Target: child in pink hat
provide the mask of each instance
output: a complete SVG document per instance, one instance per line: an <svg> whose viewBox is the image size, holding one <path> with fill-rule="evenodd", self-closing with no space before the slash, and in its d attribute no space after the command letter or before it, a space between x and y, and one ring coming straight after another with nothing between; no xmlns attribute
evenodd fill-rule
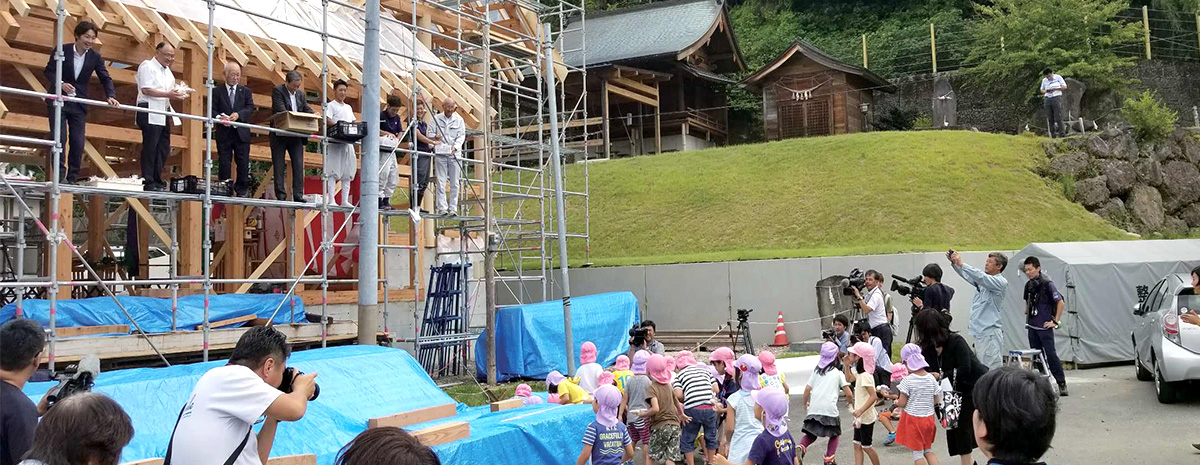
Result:
<svg viewBox="0 0 1200 465"><path fill-rule="evenodd" d="M831 342L826 342L821 346L820 359L805 388L804 399L807 412L802 429L804 435L800 442L801 458L805 455L808 448L820 437L829 438L824 461L827 465L833 463L841 432L838 402L839 391L844 393L849 400L854 397L844 374L838 367L839 350L837 345Z"/></svg>
<svg viewBox="0 0 1200 465"><path fill-rule="evenodd" d="M624 400L627 407L627 424L630 435L635 447L640 443L643 447L643 455L648 457L648 448L650 437L650 420L640 414L644 411L649 410L650 406L647 400L652 382L647 375L646 366L651 353L645 350L639 350L634 354L631 366L632 375L628 378L625 384Z"/></svg>
<svg viewBox="0 0 1200 465"><path fill-rule="evenodd" d="M650 439L648 455L651 461L673 463L683 460L680 445L682 431L680 426L683 419L682 405L678 403L671 386L672 373L668 367L666 357L656 354L649 357L646 363L646 372L652 382L647 393L650 405L647 410L639 412L639 416L650 420Z"/></svg>
<svg viewBox="0 0 1200 465"><path fill-rule="evenodd" d="M790 388L783 373L779 372L775 364L776 358L774 353L764 350L758 355L762 368L762 373L760 376L760 382L763 387L776 386L781 388L786 394L790 394Z"/></svg>
<svg viewBox="0 0 1200 465"><path fill-rule="evenodd" d="M631 370L631 361L629 357L623 354L617 357L612 373L618 388L622 393L626 393L626 384L629 378L633 377L633 373Z"/></svg>
<svg viewBox="0 0 1200 465"><path fill-rule="evenodd" d="M881 397L892 400L892 405L880 411L878 416L879 422L889 432L883 443L884 446L889 446L895 443L896 435L896 428L894 423L899 421L902 409L894 405L899 396L895 388L904 377L908 375L908 371L906 366L903 362L893 364L890 379L889 385L876 389Z"/></svg>
<svg viewBox="0 0 1200 465"><path fill-rule="evenodd" d="M532 394L531 387L527 384L519 384L515 390L514 399L519 399L523 400L525 406L541 404L543 403L541 398Z"/></svg>
<svg viewBox="0 0 1200 465"><path fill-rule="evenodd" d="M598 377L604 370L602 366L596 362L598 354L598 350L594 343L588 341L583 343L580 349L580 366L576 372L579 386L590 395L594 392L599 385L598 381Z"/></svg>
<svg viewBox="0 0 1200 465"><path fill-rule="evenodd" d="M566 377L558 371L552 371L547 375L546 382L549 393L557 395L558 403L566 405L572 404L589 403L592 401L591 397L580 387L570 379Z"/></svg>
<svg viewBox="0 0 1200 465"><path fill-rule="evenodd" d="M849 348L845 357L844 370L847 381L854 384L853 407L853 438L855 465L864 465L864 454L869 457L873 465L880 465L879 455L873 448L873 432L877 417L875 406L878 396L876 391L874 375L875 367L875 350L871 345L864 342L857 342Z"/></svg>

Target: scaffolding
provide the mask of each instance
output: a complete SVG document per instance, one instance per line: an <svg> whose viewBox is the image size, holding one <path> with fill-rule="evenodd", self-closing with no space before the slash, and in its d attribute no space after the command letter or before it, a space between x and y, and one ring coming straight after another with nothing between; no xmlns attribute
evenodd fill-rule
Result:
<svg viewBox="0 0 1200 465"><path fill-rule="evenodd" d="M517 303L546 300L556 282L550 270L555 257L546 241L560 239L544 225L557 219L545 170L552 149L546 128L553 117L564 130L576 119L587 121L586 92L570 102L561 86L575 75L586 78L585 66L569 67L560 58L565 51L542 53L563 33L562 24L583 28L584 4L563 0L553 6L524 0L384 0L381 33L376 37L355 35L373 2L328 0L279 1L205 0L192 4L146 0L60 0L6 5L3 20L20 25L8 12L10 7L22 18L53 21L55 75L48 90L30 73L31 53L0 41L29 88L0 85L0 98L43 99L50 103L51 138L20 136L15 132L38 133L28 121L0 119L5 152L49 150L48 181L18 180L1 173L4 219L0 228L7 278L0 283L0 295L12 297L19 318L25 298L45 296L49 305L48 366L54 370L60 334L55 315L63 290L89 286L115 303L141 340L167 366L169 354L184 352L199 332L201 359L209 360L213 331L209 297L218 291L242 293L256 285L284 286L284 297L265 324L274 324L277 313L308 285L320 288L319 336L300 330L291 311L292 336L303 335L325 347L330 338L330 285L356 284L381 290L384 343L407 342L415 346L476 338L477 331L421 335L422 271L447 258L465 263L482 255L484 276L467 278L469 293L460 304L472 314L482 286L489 328L499 299ZM381 72L381 88L405 99L413 112L419 103L460 99L472 145L454 159L462 168L462 208L454 215L421 214L416 175L418 157L431 157L413 145L361 153L362 160L379 155L379 173L400 154L407 156L408 208L375 212L374 206L331 206L331 201L344 184L331 191L322 173L321 201L305 203L276 199L214 195L214 126L222 124L266 134L304 138L318 145L322 162L328 157L328 94L334 77L365 83L373 66ZM204 193L155 192L66 184L59 174L65 159L63 108L67 103L188 120L183 130L193 153L203 154L199 166L183 152L179 174L203 178ZM160 39L188 52L192 78L200 53L205 56L203 113L161 110L76 97L63 91L63 42L67 21L90 19L106 34L127 36L144 45ZM221 120L213 115L214 63L221 55L242 65L253 62L273 77L293 69L314 74L320 82L321 122L317 135L296 133L259 124ZM91 199L88 222L100 230L88 230L89 255L98 244L115 255L104 237L116 216L144 222L169 251L167 278L106 275L97 270L73 241L75 197ZM281 242L248 277L218 277L213 268L217 262L242 263L228 241L214 251L213 211L219 205L227 224L238 236L251 209L276 209L285 213L286 277L261 277L285 253ZM377 275L346 279L331 277L334 251L361 245L338 241L347 227L381 221L378 251L384 264ZM171 302L171 333L147 334L118 298L118 292L164 285ZM203 297L203 324L195 332L175 326L180 292L198 286ZM410 293L414 338L391 338L389 313L407 311L390 298L392 293ZM582 239L590 253L589 181L585 163L582 190L564 193L583 200L584 232L564 234L563 239ZM389 286L386 262L395 253L407 254L410 275L405 289ZM24 259L31 243L44 243L45 276L30 280ZM199 237L199 274L180 272L181 245ZM319 216L322 236L306 263L297 242ZM439 237L457 233L458 249L423 253L430 231ZM391 218L400 218L408 227L408 243L392 243ZM89 144L89 155L101 174L113 177L116 173ZM379 40L380 63L365 63L368 54L359 53L372 40ZM363 121L383 101L359 100ZM155 222L154 209L173 219L167 231ZM63 277L74 264L82 265L81 276ZM9 261L8 241L16 242L15 265ZM547 100L554 98L562 112L551 114ZM25 155L16 164L35 164L36 157ZM29 203L36 198L47 221ZM111 212L109 199L125 199ZM503 135L505 128L515 128L517 137ZM0 116L11 109L0 99ZM406 133L416 126L410 112ZM268 188L270 170L258 190ZM359 175L364 185L376 177ZM125 243L123 256L137 244ZM546 69L558 76L547 81Z"/></svg>

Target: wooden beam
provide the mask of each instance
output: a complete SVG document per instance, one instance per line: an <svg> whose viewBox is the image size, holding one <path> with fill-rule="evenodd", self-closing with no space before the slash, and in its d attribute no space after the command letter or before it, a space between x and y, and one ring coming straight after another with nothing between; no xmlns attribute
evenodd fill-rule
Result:
<svg viewBox="0 0 1200 465"><path fill-rule="evenodd" d="M78 0L83 4L87 17L96 25L98 29L103 30L107 24L109 20L108 16L96 6L93 0Z"/></svg>
<svg viewBox="0 0 1200 465"><path fill-rule="evenodd" d="M496 412L520 408L524 406L524 400L515 398L513 399L508 399L490 403L490 412Z"/></svg>
<svg viewBox="0 0 1200 465"><path fill-rule="evenodd" d="M657 99L659 97L657 86L653 87L631 79L613 76L608 78L610 82L627 88L631 90L643 93L650 97Z"/></svg>
<svg viewBox="0 0 1200 465"><path fill-rule="evenodd" d="M611 128L610 117L609 86L607 80L601 80L602 127L603 149L605 159L611 159L611 147L610 138Z"/></svg>
<svg viewBox="0 0 1200 465"><path fill-rule="evenodd" d="M286 71L287 70L292 70L300 66L300 63L287 51L277 42L272 40L265 40L265 42L271 50L275 52L277 57L282 63Z"/></svg>
<svg viewBox="0 0 1200 465"><path fill-rule="evenodd" d="M25 0L9 0L9 2L12 6L17 12L20 16L24 17L28 16L29 12L31 8Z"/></svg>
<svg viewBox="0 0 1200 465"><path fill-rule="evenodd" d="M138 18L122 3L117 1L107 3L117 14L121 19L124 26L129 28L135 39L140 42L146 42L149 36L149 33Z"/></svg>
<svg viewBox="0 0 1200 465"><path fill-rule="evenodd" d="M73 255L70 248L65 241L60 243L56 249L49 241L46 242L47 258L51 253L56 254L57 260L55 279L62 281L71 281L73 277ZM58 226L67 239L73 237L73 195L64 193L60 195L57 211L52 212L59 218ZM59 297L63 299L70 298L70 287L60 288ZM50 225L49 218L43 218L48 229ZM45 213L51 213L47 205Z"/></svg>
<svg viewBox="0 0 1200 465"><path fill-rule="evenodd" d="M320 76L322 69L320 63L316 62L303 48L288 44L283 44L284 48L292 51L295 56L300 58L300 64L317 76Z"/></svg>
<svg viewBox="0 0 1200 465"><path fill-rule="evenodd" d="M258 317L255 313L236 317L212 322L210 322L210 328L219 328L229 326L254 320ZM194 330L203 330L203 324L195 326Z"/></svg>
<svg viewBox="0 0 1200 465"><path fill-rule="evenodd" d="M250 49L250 53L259 61L261 66L269 70L277 70L277 63L258 43L254 38L237 31L230 31L234 36Z"/></svg>
<svg viewBox="0 0 1200 465"><path fill-rule="evenodd" d="M204 223L209 220L203 217L202 206L197 202L183 202L178 205L178 252L179 274L186 276L200 275L203 270L203 262L208 257L202 257L202 248ZM181 152L179 167L182 176L203 176L203 165L206 152L206 141L202 122L195 120L183 120L183 137L186 141L186 146ZM188 50L179 52L185 60L184 76L191 85L199 87L206 77L206 56L193 47ZM205 114L205 99L198 95L194 95L182 103L181 111L193 114Z"/></svg>
<svg viewBox="0 0 1200 465"><path fill-rule="evenodd" d="M6 8L5 10L0 10L0 36L7 40L13 40L19 32L21 26Z"/></svg>
<svg viewBox="0 0 1200 465"><path fill-rule="evenodd" d="M226 52L232 54L234 59L243 67L249 62L249 58L241 48L240 44L235 41L228 35L224 29L220 28L213 28L214 38Z"/></svg>
<svg viewBox="0 0 1200 465"><path fill-rule="evenodd" d="M82 336L104 334L129 334L130 326L125 323L120 325L87 326L73 327L62 327L56 328L56 335L59 337L67 337Z"/></svg>
<svg viewBox="0 0 1200 465"><path fill-rule="evenodd" d="M455 404L443 404L415 410L403 412L383 417L373 418L368 421L368 428L391 427L402 427L443 418L453 417L457 413Z"/></svg>
<svg viewBox="0 0 1200 465"><path fill-rule="evenodd" d="M449 422L420 430L412 433L423 445L430 447L443 444L470 437L470 427L468 422Z"/></svg>
<svg viewBox="0 0 1200 465"><path fill-rule="evenodd" d="M172 18L181 25L185 33L190 37L190 41L198 46L194 48L207 55L208 51L207 45L208 41L207 32L201 30L191 21L185 18L177 17ZM221 29L217 28L214 31L214 39L217 39L216 31ZM204 25L207 29L207 24ZM220 42L215 42L215 45Z"/></svg>
<svg viewBox="0 0 1200 465"><path fill-rule="evenodd" d="M607 91L609 92L644 104L656 107L659 105L657 100L629 90L625 88L615 85L607 85Z"/></svg>
<svg viewBox="0 0 1200 465"><path fill-rule="evenodd" d="M656 105L654 108L654 117L655 151L656 154L661 154L662 150L661 115L660 107ZM654 89L657 96L659 92L659 84L656 80Z"/></svg>
<svg viewBox="0 0 1200 465"><path fill-rule="evenodd" d="M141 10L157 28L157 32L163 36L165 41L177 48L181 46L182 39L174 28L169 25L165 18L156 11L141 9Z"/></svg>
<svg viewBox="0 0 1200 465"><path fill-rule="evenodd" d="M86 202L87 229L86 252L85 256L88 260L97 261L103 257L103 246L106 228L103 228L106 221L105 214L106 198L98 195L93 195L88 198Z"/></svg>
<svg viewBox="0 0 1200 465"><path fill-rule="evenodd" d="M224 263L223 272L225 279L241 279L245 277L245 271L246 258L244 252L244 241L246 208L239 205L225 205L225 239L213 266L220 260L220 255L224 253L229 257ZM235 290L236 285L226 285L225 291L230 292Z"/></svg>

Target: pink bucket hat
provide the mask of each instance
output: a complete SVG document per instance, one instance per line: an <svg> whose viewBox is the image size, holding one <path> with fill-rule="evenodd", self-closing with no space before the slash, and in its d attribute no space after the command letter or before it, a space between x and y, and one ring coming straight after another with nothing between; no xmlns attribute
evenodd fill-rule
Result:
<svg viewBox="0 0 1200 465"><path fill-rule="evenodd" d="M668 367L666 357L658 354L655 354L650 356L646 363L646 372L649 377L655 381L662 384L670 383L671 373Z"/></svg>
<svg viewBox="0 0 1200 465"><path fill-rule="evenodd" d="M735 355L732 349L725 347L719 347L709 356L709 362L711 363L716 361L720 361L724 363L725 373L728 377L734 374L734 366Z"/></svg>
<svg viewBox="0 0 1200 465"><path fill-rule="evenodd" d="M515 392L515 396L522 397L531 397L532 393L531 387L527 384L521 384L517 386Z"/></svg>
<svg viewBox="0 0 1200 465"><path fill-rule="evenodd" d="M582 344L580 351L580 360L581 364L596 363L598 351L594 343L587 341Z"/></svg>
<svg viewBox="0 0 1200 465"><path fill-rule="evenodd" d="M775 364L776 357L771 351L763 351L759 353L758 358L761 364L762 372L767 375L774 375L778 373Z"/></svg>
<svg viewBox="0 0 1200 465"><path fill-rule="evenodd" d="M626 355L622 354L617 357L614 368L619 371L625 371L630 370L631 364L630 358Z"/></svg>
<svg viewBox="0 0 1200 465"><path fill-rule="evenodd" d="M689 367L698 364L697 360L692 352L687 350L679 351L676 356L677 366L680 369Z"/></svg>
<svg viewBox="0 0 1200 465"><path fill-rule="evenodd" d="M671 372L675 372L678 367L677 360L674 356L670 355L666 355L664 356L666 363L667 369Z"/></svg>
<svg viewBox="0 0 1200 465"><path fill-rule="evenodd" d="M874 373L875 369L875 352L872 346L864 342L857 342L849 350L849 352L859 356L863 361L865 373L870 374Z"/></svg>
<svg viewBox="0 0 1200 465"><path fill-rule="evenodd" d="M597 385L600 386L612 385L614 383L615 377L612 372L604 371L599 374L597 378Z"/></svg>
<svg viewBox="0 0 1200 465"><path fill-rule="evenodd" d="M896 382L900 381L904 377L908 375L908 369L904 363L897 363L892 365L892 372L890 377L890 381Z"/></svg>

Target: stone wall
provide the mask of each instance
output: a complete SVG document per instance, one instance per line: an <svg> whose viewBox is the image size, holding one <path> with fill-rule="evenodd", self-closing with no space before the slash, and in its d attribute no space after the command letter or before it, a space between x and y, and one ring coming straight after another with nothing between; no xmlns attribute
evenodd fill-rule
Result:
<svg viewBox="0 0 1200 465"><path fill-rule="evenodd" d="M1200 131L1179 128L1163 141L1147 143L1137 143L1129 130L1110 129L1097 134L1045 142L1045 148L1049 161L1043 170L1043 176L1062 184L1074 201L1121 228L1144 235L1160 234L1183 235L1200 226Z"/></svg>
<svg viewBox="0 0 1200 465"><path fill-rule="evenodd" d="M971 88L960 73L947 73L957 96L958 123L960 127L976 128L982 131L1012 133L1020 132L1026 125L1045 126L1039 105L1023 102L1015 102ZM1139 81L1130 87L1134 90L1151 89L1171 108L1179 113L1180 124L1194 125L1192 107L1200 104L1200 63L1146 60L1142 60L1125 72L1128 77ZM892 79L898 90L895 94L876 93L876 114L897 107L924 115L932 114L933 82L932 75L919 75ZM1112 111L1120 104L1111 96L1089 92L1084 95L1082 116L1090 120L1112 121L1117 115Z"/></svg>

